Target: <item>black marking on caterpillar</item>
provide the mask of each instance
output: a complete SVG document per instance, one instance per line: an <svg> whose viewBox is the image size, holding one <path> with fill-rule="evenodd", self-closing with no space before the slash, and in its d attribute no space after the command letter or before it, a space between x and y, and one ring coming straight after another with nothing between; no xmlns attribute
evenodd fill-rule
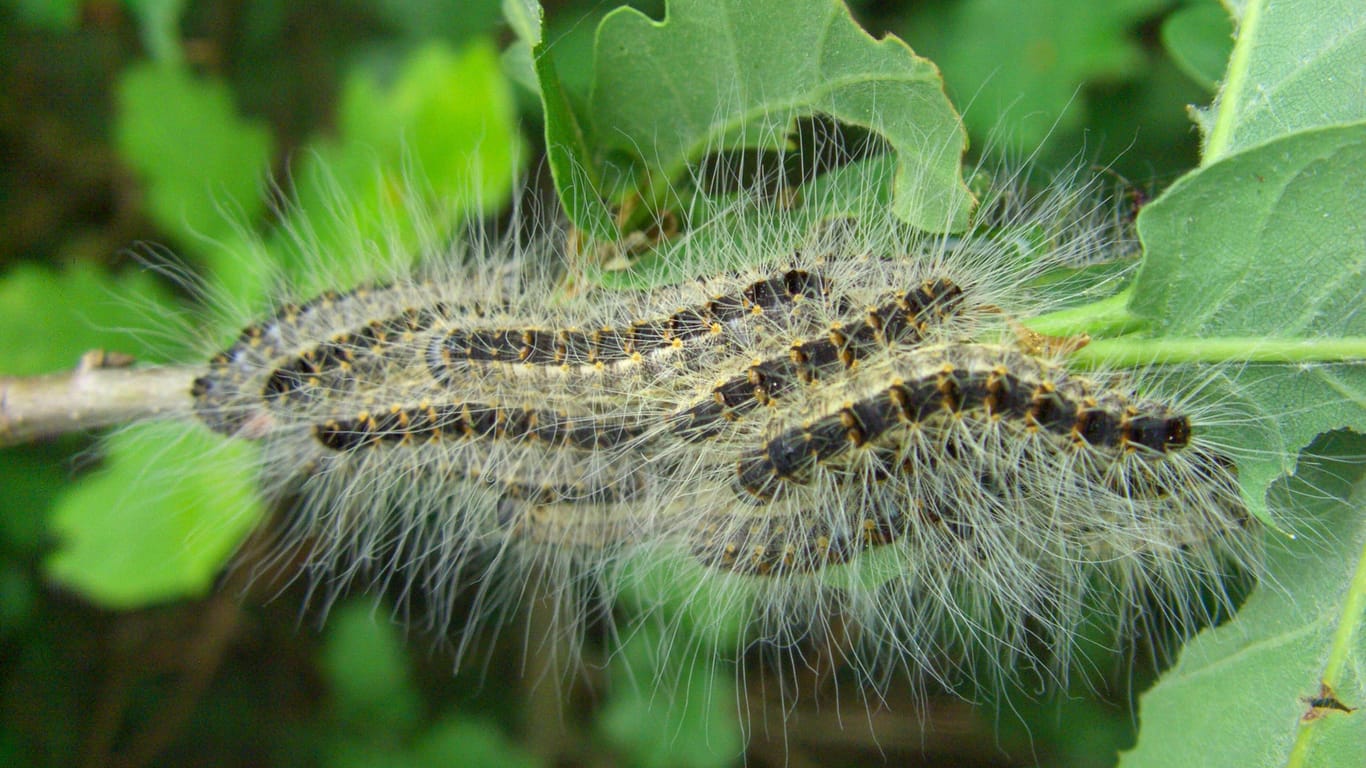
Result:
<svg viewBox="0 0 1366 768"><path fill-rule="evenodd" d="M429 282L402 286L362 286L346 292L326 291L305 303L285 303L265 321L247 326L227 349L210 359L206 372L193 381L191 389L195 413L210 429L230 436L236 434L261 413L264 374L290 365L290 358L304 356L301 346L313 349L327 344L317 339L347 333L362 334L377 316L386 317L393 313L394 294L403 294L419 306L438 305L439 285ZM462 309L481 316L485 309L476 303ZM275 386L289 390L285 382L278 382Z"/></svg>
<svg viewBox="0 0 1366 768"><path fill-rule="evenodd" d="M801 506L781 512L766 511L744 518L723 514L710 514L693 532L690 545L693 556L706 566L749 576L778 576L815 573L828 566L845 564L866 550L898 542L908 535L923 535L923 531L935 530L964 547L972 547L972 529L944 499L932 493L899 499L895 504L872 504L856 508L838 506L816 509ZM942 456L903 457L898 451L885 448L874 451L868 489L874 492L891 478L919 472L936 472L940 463L952 460L955 445L945 445ZM979 470L976 484L986 493L997 493L1002 480ZM761 500L754 505L769 510Z"/></svg>
<svg viewBox="0 0 1366 768"><path fill-rule="evenodd" d="M194 381L191 390L195 412L211 429L229 435L236 433L248 417L248 410L243 408L241 388L252 372L262 363L285 354L296 337L305 337L320 323L329 322L338 305L362 299L374 289L362 286L346 292L326 291L303 303L284 303L265 321L246 326L232 345L209 361L208 372Z"/></svg>
<svg viewBox="0 0 1366 768"><path fill-rule="evenodd" d="M450 309L442 302L433 305L419 308L409 306L397 315L370 321L360 328L337 334L327 341L312 347L275 369L266 380L262 394L267 402L278 405L288 405L292 398L307 397L310 392L323 387L333 391L346 383L354 367L366 360L384 355L395 339L411 343L415 335L429 329L437 322L449 316Z"/></svg>
<svg viewBox="0 0 1366 768"><path fill-rule="evenodd" d="M900 509L887 509L875 515L871 514L843 520L837 526L822 513L757 516L746 524L736 524L727 516L711 515L695 530L691 543L691 554L705 566L750 576L778 576L816 572L826 567L843 564L864 550L896 541L906 532L908 524Z"/></svg>
<svg viewBox="0 0 1366 768"><path fill-rule="evenodd" d="M911 353L904 376L883 389L796 427L789 428L737 461L735 488L761 502L771 501L784 483L806 483L817 466L831 463L857 447L893 444L907 429L946 430L957 424L978 428L1013 424L1020 433L1041 432L1064 440L1072 448L1114 452L1143 451L1156 457L1185 447L1190 439L1189 419L1158 403L1131 403L1128 397L1117 391L1096 391L1095 385L1036 358L1003 348L971 344L956 344Z"/></svg>
<svg viewBox="0 0 1366 768"><path fill-rule="evenodd" d="M551 446L595 450L617 447L640 437L646 431L644 426L625 419L572 416L561 411L480 403L454 403L411 406L396 405L376 412L364 411L352 418L329 420L314 426L313 435L320 444L332 451L345 452L374 447L418 444L448 439L486 440L491 439L537 442Z"/></svg>
<svg viewBox="0 0 1366 768"><path fill-rule="evenodd" d="M788 307L803 300L826 297L830 291L829 283L818 273L794 269L774 277L752 283L734 295L719 295L698 306L681 308L666 317L635 321L623 328L604 327L595 330L523 328L454 328L432 339L426 358L431 375L441 382L454 381L467 364L518 363L530 366L603 368L610 365L640 360L644 356L670 349L683 349L687 341L722 334L726 325Z"/></svg>
<svg viewBox="0 0 1366 768"><path fill-rule="evenodd" d="M265 321L247 326L239 336L238 340L221 355L215 358L224 362L233 357L235 352L245 349L252 349L264 357L278 356L289 351L290 343L294 337L307 333L309 327L319 321L327 322L327 313L332 312L338 304L364 298L372 292L386 290L385 286L359 286L349 291L326 291L302 303L284 303Z"/></svg>
<svg viewBox="0 0 1366 768"><path fill-rule="evenodd" d="M928 280L891 301L868 309L865 319L831 327L824 335L793 343L787 354L755 362L745 372L716 386L710 396L671 417L673 432L692 441L715 436L728 424L761 405L770 405L782 395L804 384L813 384L832 373L852 368L872 354L890 347L911 347L924 341L932 321L942 322L960 309L964 291L948 278Z"/></svg>

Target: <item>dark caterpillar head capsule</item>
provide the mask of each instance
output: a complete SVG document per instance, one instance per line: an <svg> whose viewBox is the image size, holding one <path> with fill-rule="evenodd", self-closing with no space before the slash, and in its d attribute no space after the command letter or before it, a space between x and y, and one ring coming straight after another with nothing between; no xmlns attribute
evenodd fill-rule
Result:
<svg viewBox="0 0 1366 768"><path fill-rule="evenodd" d="M1124 438L1127 443L1139 445L1157 452L1167 452L1181 449L1187 446L1190 440L1190 423L1187 416L1164 414L1162 415L1140 415L1128 419L1124 426Z"/></svg>

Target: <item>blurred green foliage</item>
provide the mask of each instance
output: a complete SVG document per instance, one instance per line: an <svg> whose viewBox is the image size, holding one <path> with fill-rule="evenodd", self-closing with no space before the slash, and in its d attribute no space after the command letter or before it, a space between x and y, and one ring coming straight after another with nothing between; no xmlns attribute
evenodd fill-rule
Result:
<svg viewBox="0 0 1366 768"><path fill-rule="evenodd" d="M590 234L610 230L609 206L629 201L648 212L683 194L707 150L758 150L781 144L790 121L826 116L885 141L891 151L870 160L889 181L878 202L923 225L944 222L930 203L960 194L957 107L972 146L1060 167L1080 156L1105 162L1140 186L1163 186L1189 169L1264 142L1328 170L1309 178L1294 166L1278 177L1252 152L1188 178L1141 222L1153 267L1142 277L1135 309L1167 328L1184 316L1168 304L1200 293L1218 269L1247 270L1247 261L1210 260L1228 231L1314 239L1347 255L1324 280L1349 301L1360 296L1360 244L1317 238L1318 213L1349 217L1362 209L1361 156L1363 12L1324 0L1302 18L1269 17L1230 68L1229 16L1213 2L1051 0L886 2L743 3L697 0L635 4L638 12L597 1L525 2L402 0L6 2L0 5L0 267L0 372L23 375L66 369L88 348L114 348L147 360L184 359L186 336L221 343L241 318L213 317L189 333L196 293L125 256L136 242L160 243L213 294L248 314L269 305L273 270L304 286L344 283L367 272L368 239L420 242L403 208L418 202L444 214L424 223L447 235L508 210L521 170L545 168L568 216ZM307 585L229 577L226 595L211 595L224 561L268 513L253 502L246 460L199 434L123 434L95 454L83 438L4 451L0 554L0 765L697 765L782 764L790 756L837 765L938 757L957 763L1107 765L1136 738L1123 684L1062 692L1065 702L1005 699L963 716L967 737L918 729L938 712L894 685L871 711L850 679L824 721L803 710L791 733L741 732L739 711L763 703L762 681L736 679L734 664L711 662L744 628L702 611L679 620L697 631L684 642L642 623L588 684L565 685L520 642L538 629L533 619L512 619L457 667L443 641L402 629L368 598L342 602L320 635L297 624ZM1147 731L1133 764L1168 746L1206 692L1155 695L1167 733ZM1342 653L1335 631L1352 627L1350 591L1330 594L1309 621L1325 623L1324 657ZM1287 426L1286 457L1323 428L1363 423L1359 412L1316 413L1313 423ZM1196 329L1213 334L1247 326L1260 307L1255 281L1234 298L1249 306ZM1218 150L1203 157L1186 105L1207 102L1217 81L1229 88L1199 124ZM1269 179L1311 202L1266 207L1248 178ZM1258 276L1297 270L1276 237ZM122 503L151 465L166 486L130 505ZM1321 306L1297 304L1270 318L1315 327ZM1319 47L1312 18L1333 19L1346 43ZM1305 739L1274 718L1258 725L1301 751ZM658 594L628 595L623 610L671 601L663 583ZM656 147L658 126L684 125L678 144ZM1362 525L1345 517L1335 543L1356 543ZM1338 728L1328 749L1350 750L1356 733ZM330 254L326 271L300 261L303 250ZM1257 475L1263 489L1285 469L1285 460ZM1241 740L1255 758L1270 751L1252 735ZM1312 384L1360 392L1349 377ZM1223 211L1193 229L1191 211ZM581 698L547 703L561 686ZM1361 680L1341 680L1339 692L1361 692ZM876 110L862 88L884 87ZM1344 545L1340 568L1361 567ZM284 206L271 179L290 182ZM837 724L846 738L818 738ZM1337 488L1344 472L1313 487Z"/></svg>

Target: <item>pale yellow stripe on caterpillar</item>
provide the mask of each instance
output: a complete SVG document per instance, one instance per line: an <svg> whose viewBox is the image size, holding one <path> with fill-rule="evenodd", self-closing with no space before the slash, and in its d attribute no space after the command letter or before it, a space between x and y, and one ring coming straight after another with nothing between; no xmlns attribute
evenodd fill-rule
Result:
<svg viewBox="0 0 1366 768"><path fill-rule="evenodd" d="M579 308L549 311L533 302L537 284L510 288L502 304L487 311L469 300L469 280L443 280L439 291L428 284L360 290L348 295L327 294L298 308L288 305L267 322L248 327L230 350L216 357L193 391L197 412L211 428L231 434L249 423L257 436L268 430L271 419L316 421L333 413L430 398L457 398L496 403L530 389L566 400L619 396L633 409L674 410L696 401L699 387L709 387L713 401L736 399L725 384L766 374L769 384L784 382L783 371L769 371L761 364L780 351L806 360L793 363L812 376L821 373L822 350L838 341L846 365L859 353L860 331L898 325L901 318L887 306L855 309L886 294L885 284L929 282L927 275L962 272L980 255L954 244L921 266L867 253L841 254L836 243L824 243L819 257L799 254L788 263L798 265L737 286L737 278L709 280L723 288L705 301L645 320L656 308L689 292L666 288L624 299L602 293ZM993 298L994 289L969 275L965 306L975 307ZM582 317L582 326L533 326L520 318L540 316ZM332 323L318 324L316 307L337 309ZM852 332L846 341L829 323L843 317ZM516 379L554 372L554 381L531 384ZM981 312L966 312L965 329L981 319ZM750 387L763 398L777 386ZM957 278L940 277L941 284L958 286ZM702 418L694 435L712 428ZM498 326L480 324L479 319L502 320ZM826 332L823 340L809 339L817 329ZM430 377L440 386L424 387ZM491 282L486 274L473 283Z"/></svg>
<svg viewBox="0 0 1366 768"><path fill-rule="evenodd" d="M906 412L931 418L930 408L953 414L984 407L989 417L1011 417L1061 433L1063 425L1079 440L1104 445L1121 439L1152 450L1176 447L1187 437L1188 422L1173 415L1154 421L1152 415L1129 411L1111 418L1124 401L1113 397L1094 398L1082 380L1066 378L1056 367L1020 352L978 345L957 345L933 349L919 362L933 380L931 388L897 385L884 396L897 396ZM572 414L528 407L466 402L413 406L394 406L316 425L312 434L328 450L344 452L432 445L446 441L506 441L598 452L603 460L627 459L625 447L642 447L644 438L661 430L647 419L633 422L602 414ZM883 513L851 522L798 521L763 524L766 535L744 527L717 547L699 546L699 557L709 564L721 564L738 571L758 573L815 570L828 562L844 560L861 540L870 543L891 540L894 526ZM814 460L827 462L837 454L826 428L836 425L850 441L851 410L843 409L835 420L829 417L799 432ZM789 452L792 433L768 441L762 454L769 460L769 470L782 469L771 457ZM872 432L886 431L892 425L871 421L861 427ZM952 359L965 367L951 378L945 368ZM708 521L712 539L724 527ZM760 543L764 536L788 538ZM927 465L934 461L933 455L921 458ZM1009 362L1018 373L1011 373L1003 361ZM863 435L861 439L874 440L877 435ZM984 376L983 364L993 363ZM740 461L754 461L755 453ZM737 551L750 553L736 558Z"/></svg>
<svg viewBox="0 0 1366 768"><path fill-rule="evenodd" d="M429 373L439 382L461 386L472 380L486 380L491 376L511 379L553 377L555 389L578 394L591 392L607 383L618 387L627 381L653 381L679 374L696 375L752 348L760 337L816 325L844 303L821 272L795 268L713 295L699 304L675 307L670 313L625 320L604 317L596 324L554 327L486 327L450 325L432 337L425 353ZM635 301L648 314L680 292L666 288ZM807 310L812 302L824 306Z"/></svg>
<svg viewBox="0 0 1366 768"><path fill-rule="evenodd" d="M358 289L348 294L326 293L302 305L287 304L265 322L248 326L230 349L215 357L193 388L196 410L211 428L231 434L250 421L246 415L257 411L256 398L263 398L276 419L314 421L334 405L368 405L405 396L412 400L438 394L448 386L422 387L428 373L441 385L476 386L487 371L465 369L460 376L451 374L454 341L457 335L470 341L465 358L495 366L502 361L565 372L594 373L661 354L682 352L680 364L692 367L704 366L695 342L700 335L725 339L729 326L744 322L756 325L766 314L768 324L779 326L797 316L798 303L826 299L830 286L817 274L791 269L658 319L634 321L621 331L604 328L587 333L575 330L491 329L473 325L451 326L502 313L470 302L458 302L426 283L417 290L401 286ZM575 387L559 386L567 394L592 393L602 382L592 376ZM496 387L469 392L473 396L502 396ZM297 350L311 335L325 339ZM438 325L442 332L427 333Z"/></svg>
<svg viewBox="0 0 1366 768"><path fill-rule="evenodd" d="M760 506L737 505L708 512L689 538L691 553L706 566L739 574L770 577L810 575L831 566L849 563L870 549L909 542L914 549L935 540L934 552L906 558L914 563L973 560L983 556L1023 563L1055 556L1074 563L1144 558L1154 561L1202 560L1204 551L1252 549L1254 527L1242 502L1231 466L1213 454L1197 453L1185 457L1178 470L1148 461L1130 461L1121 472L1102 472L1082 479L1005 469L1003 459L967 458L977 446L950 440L881 450L841 473L827 470L819 492L791 494ZM1064 464L1052 463L1050 469L1065 472ZM1015 460L1024 454L1006 453Z"/></svg>

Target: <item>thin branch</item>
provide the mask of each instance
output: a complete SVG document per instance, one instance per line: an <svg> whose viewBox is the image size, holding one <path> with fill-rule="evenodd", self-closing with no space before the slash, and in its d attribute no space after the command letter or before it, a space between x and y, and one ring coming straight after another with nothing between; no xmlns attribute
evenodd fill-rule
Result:
<svg viewBox="0 0 1366 768"><path fill-rule="evenodd" d="M79 365L72 372L31 377L0 378L0 447L30 442L45 437L103 427L147 418L184 415L190 412L192 401L190 391L197 369L190 367L131 368L132 358L94 350L83 355Z"/></svg>

